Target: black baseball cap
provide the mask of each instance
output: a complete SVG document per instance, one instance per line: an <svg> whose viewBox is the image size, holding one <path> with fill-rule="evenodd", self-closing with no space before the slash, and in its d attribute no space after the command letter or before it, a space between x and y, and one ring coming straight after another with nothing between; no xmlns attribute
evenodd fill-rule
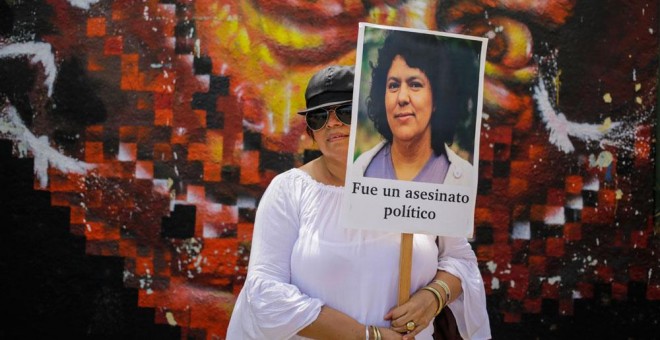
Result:
<svg viewBox="0 0 660 340"><path fill-rule="evenodd" d="M325 68L314 74L310 80L306 89L305 96L307 109L298 112L298 114L304 115L309 111L319 108L329 106L344 104L352 101L353 96L354 70L354 66L344 66L334 65Z"/></svg>

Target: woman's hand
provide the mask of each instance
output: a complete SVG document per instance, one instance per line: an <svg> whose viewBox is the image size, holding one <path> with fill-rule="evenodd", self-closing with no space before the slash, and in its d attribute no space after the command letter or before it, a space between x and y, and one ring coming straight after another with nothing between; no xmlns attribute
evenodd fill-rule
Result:
<svg viewBox="0 0 660 340"><path fill-rule="evenodd" d="M404 334L403 339L411 339L429 325L433 321L435 313L438 307L438 303L436 298L433 293L423 289L420 289L405 303L390 310L385 316L385 320L391 320L392 330ZM411 332L406 328L406 324L411 321L415 323L415 327Z"/></svg>

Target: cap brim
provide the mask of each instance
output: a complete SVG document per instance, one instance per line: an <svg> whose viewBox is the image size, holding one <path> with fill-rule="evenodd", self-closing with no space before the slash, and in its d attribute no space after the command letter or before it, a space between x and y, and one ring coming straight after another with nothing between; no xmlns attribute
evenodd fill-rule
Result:
<svg viewBox="0 0 660 340"><path fill-rule="evenodd" d="M316 109L325 107L339 105L347 103L352 102L352 99L348 99L350 100L345 100L333 102L326 103L309 108L306 109L301 111L298 111L298 114L303 115L304 115L308 112Z"/></svg>

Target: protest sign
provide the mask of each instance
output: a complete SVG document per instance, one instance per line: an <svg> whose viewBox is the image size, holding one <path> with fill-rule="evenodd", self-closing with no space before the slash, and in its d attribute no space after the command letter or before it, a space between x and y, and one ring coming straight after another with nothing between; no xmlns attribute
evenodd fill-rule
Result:
<svg viewBox="0 0 660 340"><path fill-rule="evenodd" d="M472 236L478 175L479 135L481 120L484 71L487 39L440 32L360 23L359 27L353 112L342 215L343 225L350 228L468 237Z"/></svg>

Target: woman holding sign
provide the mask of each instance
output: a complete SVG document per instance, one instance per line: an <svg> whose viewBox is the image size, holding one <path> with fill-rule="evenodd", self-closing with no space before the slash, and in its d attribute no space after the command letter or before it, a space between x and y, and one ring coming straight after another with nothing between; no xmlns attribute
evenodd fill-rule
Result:
<svg viewBox="0 0 660 340"><path fill-rule="evenodd" d="M398 31L390 31L378 55L377 63L372 71L372 84L367 102L367 114L385 140L363 154L356 160L355 165L362 169L365 177L405 180L443 184L471 185L472 165L449 148L453 141L457 122L467 100L461 89L453 64L450 60L450 49L449 42L433 35Z"/></svg>
<svg viewBox="0 0 660 340"><path fill-rule="evenodd" d="M285 172L275 177L261 199L256 216L247 278L236 303L227 333L227 339L297 339L301 338L334 339L433 339L433 319L449 304L456 317L447 317L446 328L467 339L482 339L491 337L486 313L484 288L473 251L465 239L420 235L415 237L411 287L415 290L407 303L397 306L398 272L400 233L347 229L339 224L339 211L343 193L350 128L354 73L352 67L332 66L319 71L310 79L305 95L307 109L299 113L305 115L308 132L318 145L322 156L300 167Z"/></svg>

